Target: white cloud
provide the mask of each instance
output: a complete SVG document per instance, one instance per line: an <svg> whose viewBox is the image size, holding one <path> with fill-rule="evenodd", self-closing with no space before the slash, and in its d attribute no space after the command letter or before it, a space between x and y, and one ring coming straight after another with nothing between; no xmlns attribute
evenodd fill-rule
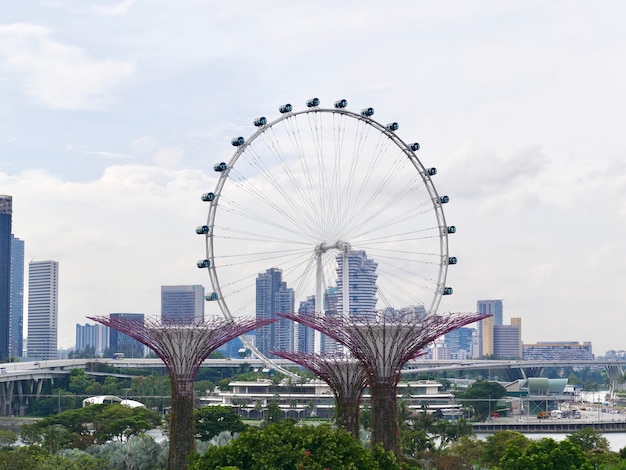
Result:
<svg viewBox="0 0 626 470"><path fill-rule="evenodd" d="M184 155L184 151L182 149L174 147L168 147L160 150L154 154L153 159L154 163L160 167L169 168L177 168L182 159Z"/></svg>
<svg viewBox="0 0 626 470"><path fill-rule="evenodd" d="M207 282L206 273L195 269L195 262L204 256L204 244L194 232L195 226L204 223L207 208L198 197L212 183L204 173L186 170L167 170L156 166L110 166L99 179L83 183L69 183L42 171L30 171L13 178L0 173L2 191L13 195L14 207L13 232L26 242L26 259L54 259L60 262L60 324L64 326L58 330L63 344L74 344L73 329L69 326L86 320L84 316L90 314L107 314L113 311L136 311L154 315L159 313L159 289L162 284L203 284Z"/></svg>
<svg viewBox="0 0 626 470"><path fill-rule="evenodd" d="M134 73L134 65L128 62L115 59L91 59L82 48L56 41L52 37L52 32L44 26L22 23L15 23L10 25L0 26L0 55L3 59L0 65L5 72L17 74L25 79L24 91L38 103L49 108L70 109L96 108L108 104L111 100L110 92L133 77Z"/></svg>
<svg viewBox="0 0 626 470"><path fill-rule="evenodd" d="M136 0L125 0L120 3L113 5L107 5L95 6L96 11L108 16L117 16L126 14L130 9L136 2Z"/></svg>

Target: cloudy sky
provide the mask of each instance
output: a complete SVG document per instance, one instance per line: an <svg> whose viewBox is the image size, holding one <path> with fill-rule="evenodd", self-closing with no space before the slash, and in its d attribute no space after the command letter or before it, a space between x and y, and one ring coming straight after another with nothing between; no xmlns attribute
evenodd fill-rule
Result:
<svg viewBox="0 0 626 470"><path fill-rule="evenodd" d="M13 233L26 242L26 261L52 259L60 261L60 346L73 346L75 323L85 323L85 316L121 311L159 313L161 284L210 284L207 275L193 266L204 253L204 242L193 230L206 220L206 209L198 196L216 186L213 164L232 156L231 137L253 133L250 121L258 116L278 117L278 105L289 102L302 109L306 99L316 96L327 104L345 97L354 111L371 105L382 122L398 121L400 138L421 143L420 160L439 169L435 182L440 193L450 195L445 218L459 230L450 241L450 251L460 259L447 276L455 294L444 298L439 311L473 311L478 299L503 299L505 323L512 316L523 317L523 341L592 341L595 353L624 348L626 256L622 247L626 238L626 145L623 133L626 104L626 39L624 2L418 1L294 1L124 0L33 0L6 4L0 16L0 193L14 196Z"/></svg>

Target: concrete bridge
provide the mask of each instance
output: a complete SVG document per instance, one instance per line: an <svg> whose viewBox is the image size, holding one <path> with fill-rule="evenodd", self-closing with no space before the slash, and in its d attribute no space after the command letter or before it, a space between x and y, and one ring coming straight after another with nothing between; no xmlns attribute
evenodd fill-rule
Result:
<svg viewBox="0 0 626 470"><path fill-rule="evenodd" d="M134 359L92 358L90 359L74 359L31 362L20 362L0 364L0 415L6 416L15 415L23 415L34 400L40 396L44 381L66 376L75 368L83 368L88 375L96 376L100 375L129 377L121 372L94 372L86 365L91 364L104 364L121 369L138 368L165 368L161 359L143 358ZM623 371L626 361L610 361L606 360L586 361L577 360L567 361L482 360L430 360L421 358L407 363L402 373L409 374L465 370L488 370L488 378L512 381L518 379L541 376L545 368L564 367L604 367L611 381L612 390L625 390L625 385L622 381ZM261 369L266 369L267 365L264 361L254 358L232 359L208 359L203 362L203 367L238 367L245 364ZM290 361L275 358L274 362L281 367L297 366Z"/></svg>

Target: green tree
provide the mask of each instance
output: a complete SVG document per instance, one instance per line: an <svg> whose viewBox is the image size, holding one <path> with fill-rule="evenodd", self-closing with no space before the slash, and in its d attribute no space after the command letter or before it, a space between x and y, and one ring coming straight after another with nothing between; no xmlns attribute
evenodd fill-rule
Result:
<svg viewBox="0 0 626 470"><path fill-rule="evenodd" d="M265 413L265 417L262 423L262 426L267 426L273 423L276 423L285 419L285 413L281 410L279 405L275 402L270 402L267 406Z"/></svg>
<svg viewBox="0 0 626 470"><path fill-rule="evenodd" d="M167 374L156 375L152 375L133 377L131 383L130 395L136 397L149 408L157 407L162 411L165 406L170 400L171 381Z"/></svg>
<svg viewBox="0 0 626 470"><path fill-rule="evenodd" d="M404 456L414 460L417 460L432 452L436 449L436 445L432 436L431 436L423 429L418 428L416 429L407 429L401 430L401 442L402 452Z"/></svg>
<svg viewBox="0 0 626 470"><path fill-rule="evenodd" d="M483 447L482 462L490 467L497 465L509 447L515 447L521 450L525 449L531 442L525 435L514 431L501 431L488 436L485 441Z"/></svg>
<svg viewBox="0 0 626 470"><path fill-rule="evenodd" d="M224 431L230 431L231 433L238 433L244 431L247 427L243 422L240 417L231 407L221 406L209 406L194 410L194 417L196 424L196 436L203 441L207 441Z"/></svg>
<svg viewBox="0 0 626 470"><path fill-rule="evenodd" d="M473 434L473 428L471 424L464 419L461 419L457 421L449 421L441 419L436 422L434 429L434 433L439 441L439 450L442 450L462 436L470 435Z"/></svg>
<svg viewBox="0 0 626 470"><path fill-rule="evenodd" d="M45 468L44 464L48 457L45 449L39 446L20 446L13 449L0 451L0 470L31 470Z"/></svg>
<svg viewBox="0 0 626 470"><path fill-rule="evenodd" d="M400 468L392 454L379 448L367 449L346 431L334 429L328 425L310 426L297 426L288 419L264 428L250 427L227 445L222 447L209 447L203 456L197 459L190 467L195 470L213 470L231 466L241 470L264 469L284 470L301 469L317 469L322 470L327 468L361 470L396 470Z"/></svg>
<svg viewBox="0 0 626 470"><path fill-rule="evenodd" d="M216 384L209 380L201 380L194 383L194 391L196 396L204 396L213 392Z"/></svg>
<svg viewBox="0 0 626 470"><path fill-rule="evenodd" d="M95 458L100 465L96 470L117 470L121 469L136 470L160 470L166 468L167 442L157 443L151 436L135 436L123 443L112 441L108 442L104 445L92 446L86 449L87 453Z"/></svg>
<svg viewBox="0 0 626 470"><path fill-rule="evenodd" d="M499 464L500 470L593 470L594 468L589 459L580 448L567 439L560 442L547 438L537 441L533 441L523 450L514 445L509 446L506 451Z"/></svg>
<svg viewBox="0 0 626 470"><path fill-rule="evenodd" d="M506 395L506 390L503 386L496 382L492 382L482 380L474 382L466 391L458 396L465 406L473 408L477 419L482 420L489 416L489 411L494 409L494 405L498 400Z"/></svg>
<svg viewBox="0 0 626 470"><path fill-rule="evenodd" d="M4 449L13 446L13 444L17 441L17 437L16 433L10 430L0 430L0 448Z"/></svg>
<svg viewBox="0 0 626 470"><path fill-rule="evenodd" d="M71 370L70 375L69 391L75 394L82 395L86 395L86 389L95 381L89 378L83 369L75 368Z"/></svg>
<svg viewBox="0 0 626 470"><path fill-rule="evenodd" d="M482 462L484 450L485 442L479 439L474 435L463 435L452 443L446 450L446 453L453 455L459 455L467 462L476 468L480 468L480 463Z"/></svg>
<svg viewBox="0 0 626 470"><path fill-rule="evenodd" d="M608 440L599 432L590 428L585 428L567 436L567 439L583 451L594 465L598 467L608 464L616 464L620 459L619 454L610 451L610 446Z"/></svg>
<svg viewBox="0 0 626 470"><path fill-rule="evenodd" d="M39 444L48 447L51 452L55 452L65 446L69 446L68 442L80 449L84 449L92 444L101 444L113 438L124 440L159 426L162 418L155 412L144 408L131 408L117 404L105 404L103 405L93 405L83 408L72 410L46 418L32 424L26 424L22 426L22 439L28 443Z"/></svg>

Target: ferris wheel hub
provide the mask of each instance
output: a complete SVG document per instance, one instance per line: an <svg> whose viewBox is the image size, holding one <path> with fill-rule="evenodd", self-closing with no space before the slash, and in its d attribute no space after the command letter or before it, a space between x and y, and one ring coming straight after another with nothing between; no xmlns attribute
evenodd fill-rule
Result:
<svg viewBox="0 0 626 470"><path fill-rule="evenodd" d="M333 244L321 243L315 247L315 253L318 255L325 253L332 249L336 249L344 253L348 253L351 248L350 243L343 241L338 241Z"/></svg>

